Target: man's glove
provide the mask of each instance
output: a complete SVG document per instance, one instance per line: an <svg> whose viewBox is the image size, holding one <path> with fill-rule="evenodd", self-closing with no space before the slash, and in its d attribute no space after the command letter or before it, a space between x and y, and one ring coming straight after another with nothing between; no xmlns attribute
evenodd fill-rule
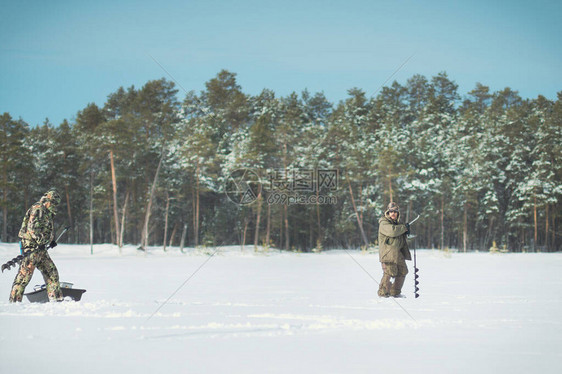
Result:
<svg viewBox="0 0 562 374"><path fill-rule="evenodd" d="M406 233L406 235L410 235L410 225L409 223L405 223L405 226L407 230Z"/></svg>
<svg viewBox="0 0 562 374"><path fill-rule="evenodd" d="M41 245L40 245L37 247L39 251L40 250L45 250L45 245L43 244Z"/></svg>
<svg viewBox="0 0 562 374"><path fill-rule="evenodd" d="M49 244L50 248L53 248L57 246L57 244L55 240L54 240Z"/></svg>

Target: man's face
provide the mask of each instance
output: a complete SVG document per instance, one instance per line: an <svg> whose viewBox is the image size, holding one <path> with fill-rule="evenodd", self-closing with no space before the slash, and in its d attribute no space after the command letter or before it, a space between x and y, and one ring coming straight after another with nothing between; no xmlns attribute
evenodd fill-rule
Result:
<svg viewBox="0 0 562 374"><path fill-rule="evenodd" d="M396 210L390 210L389 213L390 218L394 220L396 220L398 216L398 211Z"/></svg>

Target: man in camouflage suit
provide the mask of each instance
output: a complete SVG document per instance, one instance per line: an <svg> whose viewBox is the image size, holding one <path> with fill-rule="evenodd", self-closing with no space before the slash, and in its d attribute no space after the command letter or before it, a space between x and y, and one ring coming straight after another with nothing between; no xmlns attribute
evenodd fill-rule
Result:
<svg viewBox="0 0 562 374"><path fill-rule="evenodd" d="M378 295L381 297L399 297L408 271L405 260L411 260L411 254L407 242L407 236L410 232L408 223L404 224L399 221L400 216L399 207L396 203L391 202L388 207L383 216L379 221L379 234L378 238L379 244L379 259L382 264L383 274L379 287ZM390 282L394 277L394 283Z"/></svg>
<svg viewBox="0 0 562 374"><path fill-rule="evenodd" d="M49 244L52 248L57 244L54 240L54 217L56 214L56 208L60 202L60 195L52 189L43 195L39 202L35 203L27 212L18 235L21 240L22 253L32 252L22 260L18 273L14 281L10 296L10 302L21 302L24 291L31 279L34 271L36 267L40 270L46 283L48 296L50 301L61 301L63 297L60 287L58 270L47 252L46 248Z"/></svg>

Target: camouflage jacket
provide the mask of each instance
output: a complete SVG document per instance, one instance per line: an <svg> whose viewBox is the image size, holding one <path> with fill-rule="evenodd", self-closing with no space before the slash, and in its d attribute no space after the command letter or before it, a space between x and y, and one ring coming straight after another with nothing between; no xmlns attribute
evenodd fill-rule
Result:
<svg viewBox="0 0 562 374"><path fill-rule="evenodd" d="M400 221L394 221L386 215L379 220L379 235L378 239L379 243L379 258L381 262L397 263L402 257L407 260L411 260L411 256L406 237L407 230L405 224L400 223Z"/></svg>
<svg viewBox="0 0 562 374"><path fill-rule="evenodd" d="M54 219L53 215L43 204L38 202L33 205L27 212L23 220L21 228L18 235L22 242L22 246L24 250L35 250L38 246L49 244L54 238Z"/></svg>

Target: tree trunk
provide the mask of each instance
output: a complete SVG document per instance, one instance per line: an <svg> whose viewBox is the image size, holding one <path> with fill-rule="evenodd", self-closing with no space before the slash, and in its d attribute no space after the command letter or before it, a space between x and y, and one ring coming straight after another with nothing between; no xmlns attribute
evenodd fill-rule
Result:
<svg viewBox="0 0 562 374"><path fill-rule="evenodd" d="M166 252L167 237L168 225L168 219L170 200L169 194L170 193L166 192L166 199L165 218L164 232L163 239L163 251Z"/></svg>
<svg viewBox="0 0 562 374"><path fill-rule="evenodd" d="M141 248L145 249L148 247L148 243L149 231L148 231L153 199L159 174L161 166L165 153L163 149L155 174L153 182L151 188L149 196L149 200L147 206L146 211L143 228L143 235L141 241Z"/></svg>
<svg viewBox="0 0 562 374"><path fill-rule="evenodd" d="M495 220L495 217L491 217L489 221L488 227L488 231L485 243L485 245L489 245L491 243L489 243L492 237L493 228Z"/></svg>
<svg viewBox="0 0 562 374"><path fill-rule="evenodd" d="M184 253L185 237L186 237L187 229L187 223L185 223L183 228L180 243L180 249L181 253Z"/></svg>
<svg viewBox="0 0 562 374"><path fill-rule="evenodd" d="M254 240L254 250L256 251L258 250L259 242L260 221L261 219L262 197L262 193L261 190L257 198L258 202L257 213Z"/></svg>
<svg viewBox="0 0 562 374"><path fill-rule="evenodd" d="M120 237L119 232L119 224L117 206L117 186L115 168L114 163L114 159L113 148L110 151L110 162L112 179L113 191L113 211L115 226L115 241L119 248L119 253L122 253L121 247L118 242Z"/></svg>
<svg viewBox="0 0 562 374"><path fill-rule="evenodd" d="M290 241L289 221L288 219L288 205L286 204L283 205L284 209L284 215L285 235L285 248L287 251L291 248L289 247Z"/></svg>
<svg viewBox="0 0 562 374"><path fill-rule="evenodd" d="M363 226L362 218L361 217L358 213L353 194L353 191L349 179L348 182L349 192L350 194L352 203L358 224L365 246L367 247L369 246L369 242L364 231Z"/></svg>
<svg viewBox="0 0 562 374"><path fill-rule="evenodd" d="M124 235L126 219L126 215L129 197L129 191L127 191L125 199L125 201L122 214L121 225L120 231L119 246L122 247L124 242Z"/></svg>
<svg viewBox="0 0 562 374"><path fill-rule="evenodd" d="M359 187L359 191L358 193L360 206L363 207L364 207L363 197L362 190L362 184L360 184ZM363 223L364 211L363 209L361 212L359 212L361 220L361 223ZM366 235L365 237L367 237Z"/></svg>
<svg viewBox="0 0 562 374"><path fill-rule="evenodd" d="M195 199L194 222L194 231L195 247L198 247L199 243L199 229L200 207L200 175L199 177L200 169L199 164L197 164L196 175L196 190Z"/></svg>
<svg viewBox="0 0 562 374"><path fill-rule="evenodd" d="M408 203L408 207L406 217L406 222L410 222L411 210L412 210L411 207L412 204L411 199Z"/></svg>
<svg viewBox="0 0 562 374"><path fill-rule="evenodd" d="M441 223L441 230L440 237L441 235L440 242L440 249L443 250L444 248L444 195L442 195L441 198L441 219L440 217Z"/></svg>
<svg viewBox="0 0 562 374"><path fill-rule="evenodd" d="M308 241L308 248L312 249L313 250L316 246L312 243L314 243L314 236L315 228L314 230L313 216L312 218L313 212L310 213L311 216L309 220L308 221L309 236Z"/></svg>
<svg viewBox="0 0 562 374"><path fill-rule="evenodd" d="M271 205L269 204L267 204L267 219L266 238L266 246L269 250L270 242L271 224Z"/></svg>
<svg viewBox="0 0 562 374"><path fill-rule="evenodd" d="M552 215L552 230L551 228L552 233L552 237L550 241L552 244L552 250L555 251L556 251L556 243L557 245L556 238L556 213ZM555 212L556 210L556 206L554 210Z"/></svg>
<svg viewBox="0 0 562 374"><path fill-rule="evenodd" d="M241 250L244 251L244 248L246 240L247 229L249 225L249 221L245 216L244 223L244 230L243 230Z"/></svg>
<svg viewBox="0 0 562 374"><path fill-rule="evenodd" d="M321 248L322 246L323 248L323 232L321 224L320 214L319 193L319 186L317 186L316 191L316 209L317 229L317 237L316 246Z"/></svg>
<svg viewBox="0 0 562 374"><path fill-rule="evenodd" d="M196 223L195 225L196 219L196 192L194 188L191 188L192 200L191 198L192 208L192 227L195 234L196 227Z"/></svg>
<svg viewBox="0 0 562 374"><path fill-rule="evenodd" d="M89 231L90 237L90 243L91 255L93 255L93 244L94 236L93 215L93 184L94 172L92 171L90 175L90 209L89 213L90 227L90 233Z"/></svg>
<svg viewBox="0 0 562 374"><path fill-rule="evenodd" d="M537 211L536 196L533 196L533 206L534 226L534 238L533 249L536 250L538 234L538 230L537 215Z"/></svg>
<svg viewBox="0 0 562 374"><path fill-rule="evenodd" d="M468 222L467 216L467 212L468 208L467 205L469 205L465 202L464 206L463 223L463 251L465 252L467 251L468 233L467 220Z"/></svg>
<svg viewBox="0 0 562 374"><path fill-rule="evenodd" d="M521 227L521 242L522 247L525 247L526 245L526 237L525 233L526 235L525 228L523 227Z"/></svg>
<svg viewBox="0 0 562 374"><path fill-rule="evenodd" d="M522 227L521 222L521 218L518 219L518 224L520 228L520 230L519 237L520 235L519 244L519 248L522 248L525 244L524 228Z"/></svg>
<svg viewBox="0 0 562 374"><path fill-rule="evenodd" d="M177 232L177 227L178 229L179 222L176 222L174 226L171 234L169 240L169 244L171 248L174 244L174 239Z"/></svg>
<svg viewBox="0 0 562 374"><path fill-rule="evenodd" d="M3 195L3 222L2 235L2 239L3 243L8 241L7 236L7 223L8 219L7 200L7 188L4 188Z"/></svg>
<svg viewBox="0 0 562 374"><path fill-rule="evenodd" d="M71 210L70 198L69 194L68 187L69 186L65 185L65 191L67 206L67 212L69 219L69 225L72 227L74 227ZM76 238L74 238L74 241L76 241Z"/></svg>
<svg viewBox="0 0 562 374"><path fill-rule="evenodd" d="M545 221L545 247L546 251L549 251L548 237L549 225L549 206L550 205L546 204L545 211L545 216L546 214Z"/></svg>
<svg viewBox="0 0 562 374"><path fill-rule="evenodd" d="M288 204L284 204L283 207L284 216L285 232L285 249L288 251L290 248L290 232L289 228L288 209ZM283 147L283 163L285 174L285 176L287 176L288 160L287 161L288 153L288 149L287 144L288 143L284 142Z"/></svg>
<svg viewBox="0 0 562 374"><path fill-rule="evenodd" d="M8 242L7 233L8 210L7 204L8 196L7 198L8 183L7 166L4 170L3 177L3 201L2 203L3 207L3 211L2 215L3 219L2 226L2 241L4 242ZM4 165L6 165L7 161L5 159Z"/></svg>
<svg viewBox="0 0 562 374"><path fill-rule="evenodd" d="M281 250L284 246L284 233L283 229L284 221L284 210L281 210L281 217L279 229L279 236L280 240L279 247Z"/></svg>
<svg viewBox="0 0 562 374"><path fill-rule="evenodd" d="M392 181L392 169L390 168L389 167L388 178L389 194L390 202L393 202L393 198Z"/></svg>

